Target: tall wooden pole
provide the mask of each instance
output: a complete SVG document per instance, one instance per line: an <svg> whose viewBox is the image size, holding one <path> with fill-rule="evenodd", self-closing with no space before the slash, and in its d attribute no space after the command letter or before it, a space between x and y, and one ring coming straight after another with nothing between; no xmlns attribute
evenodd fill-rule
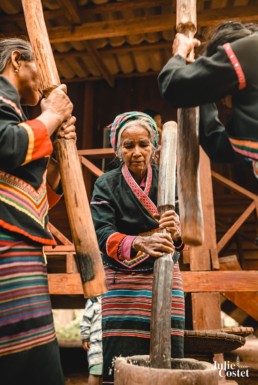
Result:
<svg viewBox="0 0 258 385"><path fill-rule="evenodd" d="M177 159L178 168L177 172L178 178L178 189L180 216L182 231L182 238L185 243L194 246L201 245L204 237L203 228L203 219L199 179L199 139L198 135L199 127L199 107L192 108L178 109L178 161ZM177 31L184 34L189 37L193 37L196 32L196 0L177 0L176 25ZM194 52L192 52L190 57L194 58Z"/></svg>
<svg viewBox="0 0 258 385"><path fill-rule="evenodd" d="M160 368L171 368L171 310L173 263L172 254L168 254L164 253L162 257L158 258L155 262L154 267L154 272L152 294L151 334L150 349L150 363L151 367ZM177 126L175 122L168 122L163 125L161 152L159 168L158 210L160 215L169 210L175 209L176 165Z"/></svg>
<svg viewBox="0 0 258 385"><path fill-rule="evenodd" d="M80 163L76 147L74 140L58 139L56 145L63 189L67 212L76 253L77 263L81 276L84 294L86 298L101 295L106 291L104 270L91 215ZM44 19L42 5L40 0L22 0L26 24L30 40L34 53L35 60L41 80L42 89L45 94L51 92L51 90L60 84L60 82Z"/></svg>

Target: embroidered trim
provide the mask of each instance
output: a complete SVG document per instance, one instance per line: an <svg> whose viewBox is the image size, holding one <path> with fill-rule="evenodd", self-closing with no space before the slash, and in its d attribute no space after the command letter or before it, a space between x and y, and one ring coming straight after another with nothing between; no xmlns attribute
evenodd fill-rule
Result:
<svg viewBox="0 0 258 385"><path fill-rule="evenodd" d="M23 212L27 216L31 218L43 228L45 227L45 218L48 212L48 203L46 191L46 170L43 175L41 184L38 190L36 190L30 185L26 183L21 179L17 177L10 174L4 172L0 170L0 201L4 202L4 203L13 207L20 212Z"/></svg>
<svg viewBox="0 0 258 385"><path fill-rule="evenodd" d="M148 165L147 176L146 185L144 191L142 190L130 173L125 163L122 168L122 173L125 179L125 180L131 189L134 194L140 202L152 216L158 213L157 207L155 205L148 196L149 193L151 188L152 178L152 169L150 165Z"/></svg>
<svg viewBox="0 0 258 385"><path fill-rule="evenodd" d="M228 137L231 143L231 144L235 151L241 154L246 157L256 160L258 160L258 143L256 142L245 140L241 140Z"/></svg>
<svg viewBox="0 0 258 385"><path fill-rule="evenodd" d="M22 229L16 226L10 224L0 219L0 227L2 227L7 230L20 234L29 238L36 242L38 242L47 245L55 245L57 244L54 238L53 239L43 238L36 236L34 236ZM51 232L50 235L52 236Z"/></svg>
<svg viewBox="0 0 258 385"><path fill-rule="evenodd" d="M29 140L28 148L25 160L23 165L32 161L33 160L42 158L51 155L53 151L53 146L48 133L47 129L43 123L37 119L29 120L25 122L20 123L19 125L24 127L27 132Z"/></svg>
<svg viewBox="0 0 258 385"><path fill-rule="evenodd" d="M227 43L223 45L223 47L228 57L231 62L234 69L237 75L239 83L239 90L241 90L245 88L246 86L246 81L244 73L240 64L230 44L228 43Z"/></svg>
<svg viewBox="0 0 258 385"><path fill-rule="evenodd" d="M108 201L102 200L104 201L91 201L90 204L94 205L94 204L98 205L103 204L110 204L110 202Z"/></svg>
<svg viewBox="0 0 258 385"><path fill-rule="evenodd" d="M28 137L28 147L26 156L24 162L21 164L24 165L32 160L32 155L34 148L34 134L32 129L29 125L24 122L18 125L21 126L26 130Z"/></svg>
<svg viewBox="0 0 258 385"><path fill-rule="evenodd" d="M150 257L151 256L141 251L138 251L138 252L135 257L129 260L124 259L119 261L120 264L128 268L133 268L142 262ZM138 235L145 236L149 236L158 231L159 229L159 227L148 232L141 233Z"/></svg>
<svg viewBox="0 0 258 385"><path fill-rule="evenodd" d="M5 98L6 97L0 96L0 100L1 100L5 103L11 106L22 119L22 113L20 109L18 107L14 102L10 100Z"/></svg>

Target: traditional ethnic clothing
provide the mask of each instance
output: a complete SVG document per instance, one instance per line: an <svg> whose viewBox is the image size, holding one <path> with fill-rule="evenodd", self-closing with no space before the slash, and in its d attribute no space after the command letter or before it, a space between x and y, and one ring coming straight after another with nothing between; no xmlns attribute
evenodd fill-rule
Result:
<svg viewBox="0 0 258 385"><path fill-rule="evenodd" d="M1 280L0 303L0 362L1 384L6 385L47 385L63 385L64 383L57 344L55 334L47 281L46 265L42 252L42 245L52 245L56 243L47 228L48 203L52 205L60 199L46 184L46 166L48 158L52 151L52 145L46 127L38 120L27 121L21 108L17 91L4 76L0 76L0 229L0 274Z"/></svg>
<svg viewBox="0 0 258 385"><path fill-rule="evenodd" d="M80 324L80 335L83 342L90 342L90 347L87 353L89 370L89 374L97 375L101 376L103 371L103 364L102 341L102 315L101 296L95 298L91 298L87 300L82 320Z"/></svg>
<svg viewBox="0 0 258 385"><path fill-rule="evenodd" d="M136 182L125 164L118 168L102 175L95 183L91 204L91 209L100 248L103 253L108 289L102 300L103 351L104 359L103 384L113 384L112 360L118 355L129 356L137 354L149 354L150 346L150 327L153 269L155 258L140 252L130 259L125 259L121 251L121 244L128 236L135 236L143 233L147 236L157 230L158 223L153 216L157 211L158 170L156 166L149 166L144 191ZM175 268L173 274L172 304L171 308L172 320L171 326L172 342L172 355L176 357L183 357L184 297L180 272L178 265L179 252L175 252L173 257L175 262Z"/></svg>
<svg viewBox="0 0 258 385"><path fill-rule="evenodd" d="M161 71L158 78L161 94L174 107L190 107L201 105L201 121L205 124L206 118L202 119L202 113L208 114L210 110L216 115L215 107L204 106L205 104L215 102L227 95L232 95L232 108L233 116L225 131L224 126L219 122L217 126L213 122L212 141L209 136L211 132L208 127L206 133L204 124L201 125L202 139L205 151L212 156L212 160L217 160L213 148L221 145L223 151L231 145L234 151L247 159L252 160L254 164L258 161L258 111L257 107L258 93L258 74L257 70L258 60L258 33L242 38L230 44L228 43L218 47L216 53L210 57L201 56L193 63L187 66L184 59L179 55L172 57ZM227 152L222 155L218 155L218 161L228 161L228 156ZM230 161L240 160L232 156ZM224 146L225 141L229 143Z"/></svg>

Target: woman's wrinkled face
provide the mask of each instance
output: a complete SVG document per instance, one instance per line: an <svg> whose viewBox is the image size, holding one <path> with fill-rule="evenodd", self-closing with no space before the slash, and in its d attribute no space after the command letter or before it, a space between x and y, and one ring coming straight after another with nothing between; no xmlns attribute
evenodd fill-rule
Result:
<svg viewBox="0 0 258 385"><path fill-rule="evenodd" d="M40 88L40 83L38 74L35 62L31 61L32 62L20 60L20 66L18 74L19 78L18 87L18 91L20 96L21 104L34 106L38 103L41 97Z"/></svg>
<svg viewBox="0 0 258 385"><path fill-rule="evenodd" d="M149 133L145 128L140 125L137 125L126 128L121 135L121 145L120 149L122 158L129 170L131 170L135 176L140 178L143 177L146 172L148 164L150 163L153 151Z"/></svg>

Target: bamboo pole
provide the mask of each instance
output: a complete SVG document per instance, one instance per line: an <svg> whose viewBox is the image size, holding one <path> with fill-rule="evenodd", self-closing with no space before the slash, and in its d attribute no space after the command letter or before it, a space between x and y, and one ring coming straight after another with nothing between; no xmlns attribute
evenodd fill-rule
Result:
<svg viewBox="0 0 258 385"><path fill-rule="evenodd" d="M150 363L151 367L160 368L171 368L171 309L173 264L172 254L168 254L164 253L162 257L158 258L155 262L154 267L154 272L152 294L151 334L150 349ZM159 170L158 207L159 214L161 215L168 210L174 210L175 206L176 167L177 124L171 121L164 124L162 132L162 140Z"/></svg>
<svg viewBox="0 0 258 385"><path fill-rule="evenodd" d="M104 271L97 240L89 207L89 204L85 187L80 163L76 147L74 140L58 139L56 145L63 189L67 212L72 236L75 247L77 263L82 282L84 295L87 298L100 295L106 291ZM60 82L44 19L42 5L40 0L22 0L22 4L23 8L28 32L40 78L43 92L48 95Z"/></svg>
<svg viewBox="0 0 258 385"><path fill-rule="evenodd" d="M177 161L178 167L177 174L180 217L183 241L188 245L197 246L202 244L204 238L202 206L199 179L199 138L198 134L199 130L199 107L193 108L178 109L178 157ZM177 0L176 25L177 31L184 34L189 37L195 36L197 23L196 16L196 0ZM189 58L194 59L194 52L192 51Z"/></svg>

